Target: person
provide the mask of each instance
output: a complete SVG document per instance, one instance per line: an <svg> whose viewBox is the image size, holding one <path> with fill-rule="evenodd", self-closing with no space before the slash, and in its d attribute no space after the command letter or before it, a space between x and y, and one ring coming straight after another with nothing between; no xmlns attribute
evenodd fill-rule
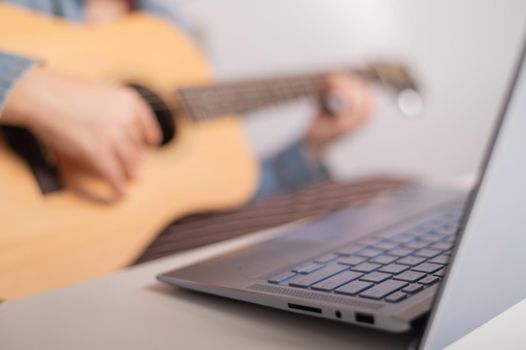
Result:
<svg viewBox="0 0 526 350"><path fill-rule="evenodd" d="M128 87L115 85L104 82L87 81L53 71L38 61L4 52L0 50L0 124L26 127L31 131L63 161L75 163L96 174L109 183L118 196L125 196L128 182L138 177L145 144L156 145L161 141L161 133L151 110L136 92ZM320 159L326 146L343 135L356 131L371 117L373 107L372 94L366 82L356 77L340 74L328 76L326 83L328 93L339 96L344 105L334 117L322 108L307 130L305 137L297 141L274 156L262 159L260 181L255 199L284 190L300 187L311 182L328 178L329 174ZM56 0L7 0L8 3L27 7L47 14L60 16L68 20L95 23L113 21L133 10L147 11L166 17L177 23L183 23L179 15L162 1L156 0L129 1L123 0L92 0L78 1Z"/></svg>

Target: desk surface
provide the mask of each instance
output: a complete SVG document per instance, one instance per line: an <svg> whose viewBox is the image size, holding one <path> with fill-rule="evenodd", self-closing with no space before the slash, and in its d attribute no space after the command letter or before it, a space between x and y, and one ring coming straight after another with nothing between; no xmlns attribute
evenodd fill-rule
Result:
<svg viewBox="0 0 526 350"><path fill-rule="evenodd" d="M177 255L133 268L126 271L49 293L0 305L0 349L132 349L217 348L240 349L365 349L402 348L409 340L380 332L294 314L239 302L183 291L158 283L153 277L158 273L277 235L281 230L271 230ZM456 349L487 348L488 344L495 348L504 344L519 344L526 340L521 328L526 318L526 302L522 302L450 347Z"/></svg>

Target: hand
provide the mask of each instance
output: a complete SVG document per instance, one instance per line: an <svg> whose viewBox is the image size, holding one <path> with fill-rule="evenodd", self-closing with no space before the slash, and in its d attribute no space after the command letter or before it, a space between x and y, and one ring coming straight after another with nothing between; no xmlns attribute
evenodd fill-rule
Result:
<svg viewBox="0 0 526 350"><path fill-rule="evenodd" d="M357 77L344 74L333 74L327 78L325 92L322 98L331 97L337 106L331 106L338 111L330 111L327 107L322 104L319 113L315 118L308 129L305 141L309 153L316 159L320 158L327 145L344 135L352 133L359 129L371 116L374 108L373 97L367 82Z"/></svg>
<svg viewBox="0 0 526 350"><path fill-rule="evenodd" d="M61 161L74 163L100 176L110 184L118 197L125 194L127 181L135 179L145 144L156 145L161 141L161 133L153 113L136 92L128 88L77 79L49 71L41 67L36 67L27 72L17 83L7 99L1 123L26 127L38 136L40 140L54 151Z"/></svg>
<svg viewBox="0 0 526 350"><path fill-rule="evenodd" d="M84 15L87 23L106 23L114 21L119 19L123 17L129 13L131 9L129 1L121 0L87 0L85 3Z"/></svg>

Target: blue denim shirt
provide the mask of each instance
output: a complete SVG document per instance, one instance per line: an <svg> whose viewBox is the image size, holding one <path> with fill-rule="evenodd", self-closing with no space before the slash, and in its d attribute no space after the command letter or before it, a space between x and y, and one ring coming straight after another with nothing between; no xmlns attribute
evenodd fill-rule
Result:
<svg viewBox="0 0 526 350"><path fill-rule="evenodd" d="M300 187L309 183L327 178L329 174L323 165L310 159L301 142L295 142L274 156L260 160L260 182L255 197L257 199L275 193ZM83 18L83 10L84 0L6 0L5 2L30 8L45 14L53 15L80 22ZM0 115L7 96L16 82L35 62L26 58L9 54L0 50ZM164 0L140 0L136 2L138 9L166 17L182 26L186 27L184 20L174 8L173 3L168 6Z"/></svg>

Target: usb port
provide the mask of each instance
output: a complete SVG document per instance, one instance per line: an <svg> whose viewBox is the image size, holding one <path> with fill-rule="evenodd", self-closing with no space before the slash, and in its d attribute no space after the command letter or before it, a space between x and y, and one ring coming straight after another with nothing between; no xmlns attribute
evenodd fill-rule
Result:
<svg viewBox="0 0 526 350"><path fill-rule="evenodd" d="M375 322L374 317L374 316L369 314L363 313L357 313L355 314L356 322L374 325Z"/></svg>

